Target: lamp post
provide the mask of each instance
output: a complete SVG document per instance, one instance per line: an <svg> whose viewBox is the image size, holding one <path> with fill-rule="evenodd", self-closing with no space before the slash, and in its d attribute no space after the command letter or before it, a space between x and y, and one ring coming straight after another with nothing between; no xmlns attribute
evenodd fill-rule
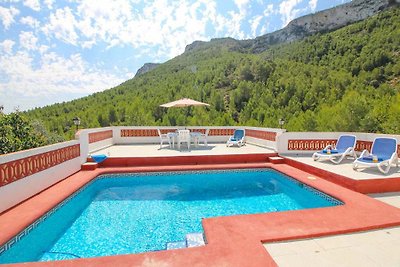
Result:
<svg viewBox="0 0 400 267"><path fill-rule="evenodd" d="M73 122L76 127L76 131L78 131L78 126L79 128L80 122L81 122L79 117L75 117L74 119L73 117Z"/></svg>
<svg viewBox="0 0 400 267"><path fill-rule="evenodd" d="M282 117L280 120L279 118L279 123L281 130L283 126L285 122L285 121Z"/></svg>

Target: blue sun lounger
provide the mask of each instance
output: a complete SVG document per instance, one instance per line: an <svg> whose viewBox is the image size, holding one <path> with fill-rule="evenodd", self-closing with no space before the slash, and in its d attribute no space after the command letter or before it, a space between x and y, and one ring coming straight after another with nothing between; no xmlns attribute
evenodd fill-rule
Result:
<svg viewBox="0 0 400 267"><path fill-rule="evenodd" d="M233 136L231 136L228 140L226 144L227 147L231 145L235 145L235 144L239 146L240 148L243 144L244 146L245 130L243 129L237 129L236 131L235 129Z"/></svg>
<svg viewBox="0 0 400 267"><path fill-rule="evenodd" d="M368 150L364 150L361 154L360 157L355 160L353 164L353 169L356 170L363 167L377 167L382 173L387 174L389 171L392 164L396 164L398 167L397 144L397 139L393 138L380 137L375 139L372 145L371 154Z"/></svg>
<svg viewBox="0 0 400 267"><path fill-rule="evenodd" d="M355 155L356 136L352 135L341 135L338 139L336 144L335 146L329 145L325 147L322 151L315 152L312 156L313 160L315 161L321 159L328 159L332 162L336 164L338 164L347 156L352 156L353 158L357 158L356 153Z"/></svg>

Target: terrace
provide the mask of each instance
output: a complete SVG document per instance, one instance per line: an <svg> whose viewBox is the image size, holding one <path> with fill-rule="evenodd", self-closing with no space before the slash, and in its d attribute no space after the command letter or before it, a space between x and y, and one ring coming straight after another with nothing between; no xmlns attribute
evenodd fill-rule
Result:
<svg viewBox="0 0 400 267"><path fill-rule="evenodd" d="M346 247L342 255L352 255L353 266L365 264L365 252L359 253L362 240L370 240L368 251L374 250L376 254L370 254L369 262L387 265L400 262L395 250L385 249L400 243L400 193L400 169L393 166L388 175L383 175L376 169L353 171L351 158L338 165L325 161L314 162L310 157L311 153L335 142L341 133L296 133L278 129L246 127L246 146L226 148L225 142L233 132L234 127L191 127L191 131L202 131L209 128L208 146L193 147L189 150L180 150L164 147L160 149L156 127L108 127L106 128L80 130L73 141L0 156L0 228L8 230L0 232L0 253L26 233L25 229L63 200L100 174L115 172L143 172L181 170L254 168L271 168L282 172L343 201L345 205L329 209L320 209L203 219L202 223L208 243L203 247L179 250L75 260L77 265L88 264L103 266L112 264L120 266L132 264L143 265L148 264L181 266L195 263L213 266L225 265L230 266L289 266L303 257L306 266L316 266L326 263L335 263L333 249ZM354 133L357 137L357 152L370 148L375 137L383 135L361 133ZM108 158L100 164L87 162L90 155L105 154ZM58 261L57 266L69 265L72 261ZM174 131L172 127L158 127L165 131ZM400 136L394 136L400 142ZM382 255L389 255L384 260ZM250 264L248 258L254 259ZM385 251L380 254L375 251Z"/></svg>

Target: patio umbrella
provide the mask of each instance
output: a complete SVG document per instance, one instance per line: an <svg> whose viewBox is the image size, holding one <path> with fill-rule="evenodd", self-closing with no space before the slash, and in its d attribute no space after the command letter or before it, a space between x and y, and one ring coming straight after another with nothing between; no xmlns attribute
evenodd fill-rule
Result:
<svg viewBox="0 0 400 267"><path fill-rule="evenodd" d="M160 105L162 107L168 108L173 107L181 107L198 106L209 106L209 104L193 100L193 99L186 98L182 98L182 99Z"/></svg>

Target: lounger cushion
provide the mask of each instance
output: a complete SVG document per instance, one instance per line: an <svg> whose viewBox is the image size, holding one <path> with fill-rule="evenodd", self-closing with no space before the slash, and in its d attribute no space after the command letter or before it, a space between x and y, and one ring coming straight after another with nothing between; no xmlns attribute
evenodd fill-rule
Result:
<svg viewBox="0 0 400 267"><path fill-rule="evenodd" d="M107 159L107 155L103 154L98 154L100 155L91 155L91 157L95 162L100 163L106 159Z"/></svg>
<svg viewBox="0 0 400 267"><path fill-rule="evenodd" d="M331 150L331 154L336 154L340 152L336 150ZM323 155L324 154L328 154L328 151L326 150L322 150Z"/></svg>
<svg viewBox="0 0 400 267"><path fill-rule="evenodd" d="M360 160L365 162L374 163L373 158L372 156L366 156L368 157L364 157L360 158ZM383 162L381 161L387 160L387 159L380 157L376 158L378 159L378 162Z"/></svg>

